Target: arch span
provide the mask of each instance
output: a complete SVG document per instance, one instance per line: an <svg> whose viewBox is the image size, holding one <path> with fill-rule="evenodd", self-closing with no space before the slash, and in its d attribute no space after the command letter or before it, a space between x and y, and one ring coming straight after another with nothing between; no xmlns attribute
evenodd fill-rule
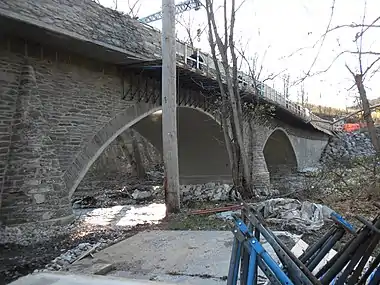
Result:
<svg viewBox="0 0 380 285"><path fill-rule="evenodd" d="M221 127L214 117L200 109L196 109L188 107L179 107L177 116L178 122L178 148L179 162L180 184L196 184L221 181L230 181L230 168L222 130ZM140 134L146 138L162 153L163 146L162 143L162 119L161 115L151 114L138 122L133 126Z"/></svg>
<svg viewBox="0 0 380 285"><path fill-rule="evenodd" d="M180 184L195 184L216 181L230 181L231 177L228 156L224 141L223 132L219 124L213 116L202 110L189 107L179 107L177 116L178 122L178 143ZM156 113L162 108L158 105L141 102L131 106L117 116L96 133L90 142L88 142L75 159L73 163L66 172L64 177L70 198L73 193L93 163L113 140L128 128L133 127L143 136L148 139L162 154L162 124L161 115Z"/></svg>
<svg viewBox="0 0 380 285"><path fill-rule="evenodd" d="M268 137L264 145L263 152L266 164L271 178L285 175L296 172L298 168L298 163L296 155L294 149L293 145L287 133L284 129L280 128L276 128Z"/></svg>

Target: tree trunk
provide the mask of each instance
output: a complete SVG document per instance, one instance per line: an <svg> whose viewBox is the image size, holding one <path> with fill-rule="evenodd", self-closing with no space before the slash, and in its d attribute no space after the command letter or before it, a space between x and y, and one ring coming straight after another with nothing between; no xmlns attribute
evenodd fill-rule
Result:
<svg viewBox="0 0 380 285"><path fill-rule="evenodd" d="M137 171L136 164L130 151L129 150L127 145L125 139L123 139L123 134L121 134L121 135L117 137L117 139L119 142L119 143L123 156L126 157L126 158L128 162L131 166L132 170L131 176L133 177L137 177L138 175Z"/></svg>
<svg viewBox="0 0 380 285"><path fill-rule="evenodd" d="M373 145L377 155L380 155L380 146L379 139L377 135L376 130L372 116L370 107L366 94L366 92L365 88L363 84L363 76L360 74L356 74L355 77L355 82L358 89L358 90L362 104L363 110L363 115L364 119L366 122L371 141Z"/></svg>
<svg viewBox="0 0 380 285"><path fill-rule="evenodd" d="M223 112L222 117L227 115L228 128L231 132L231 139L232 159L231 163L233 182L243 197L253 196L248 158L244 143L244 138L242 122L243 122L243 115L239 91L237 71L237 58L235 52L233 33L235 18L235 1L232 0L232 9L230 28L230 33L228 36L227 9L227 0L224 1L224 44L218 32L213 10L213 1L206 0L206 10L208 19L209 35L209 41L212 53L213 60L215 64L217 80L219 85L221 96L224 102L228 101L228 112ZM216 45L222 60L222 66L227 83L223 85L222 75L216 55ZM232 64L232 71L229 66L228 53L230 49Z"/></svg>
<svg viewBox="0 0 380 285"><path fill-rule="evenodd" d="M139 148L139 145L135 136L132 130L129 130L129 133L132 140L132 143L133 155L136 167L137 176L140 180L141 179L145 178L145 170L143 165Z"/></svg>
<svg viewBox="0 0 380 285"><path fill-rule="evenodd" d="M153 164L153 160L149 152L148 145L148 144L146 140L142 140L141 143L142 143L144 155L147 160L150 166L151 165Z"/></svg>

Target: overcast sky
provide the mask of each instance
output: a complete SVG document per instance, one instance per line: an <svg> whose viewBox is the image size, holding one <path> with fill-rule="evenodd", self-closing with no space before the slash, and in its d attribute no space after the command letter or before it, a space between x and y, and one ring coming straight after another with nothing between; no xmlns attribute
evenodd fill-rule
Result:
<svg viewBox="0 0 380 285"><path fill-rule="evenodd" d="M272 73L277 73L283 70L290 74L291 81L295 81L309 70L319 51L317 59L311 70L311 74L319 72L327 68L340 52L347 50L356 51L357 47L354 41L355 35L358 31L351 28L340 29L328 34L321 48L319 44L311 48L323 34L329 22L333 0L246 0L242 7L237 14L235 39L239 39L247 54L253 56L257 54L259 61L263 61L264 71L262 78ZM351 105L357 89L348 90L353 84L353 79L345 66L346 62L352 70L357 70L359 66L357 55L345 54L337 59L329 70L319 75L309 77L305 82L305 89L308 94L308 100L312 103L343 108L347 105ZM336 0L334 13L330 27L344 24L361 23L366 9L365 23L370 23L380 15L380 0L367 0L365 9L365 0ZM177 18L183 22L190 22L195 37L198 28L203 29L206 24L206 12L202 10L186 12ZM365 34L363 43L364 51L380 52L380 28L371 28ZM140 0L138 16L143 17L161 10L162 0ZM369 99L380 97L380 73L370 78L370 73L365 83ZM206 52L209 51L206 31L201 37L200 41L195 40L195 46ZM279 76L277 79L266 83L281 92L283 91L283 79ZM118 10L128 13L128 0L123 0L118 0ZM296 102L300 84L290 88L291 98ZM181 25L177 24L177 34L180 39L185 40L187 35ZM376 57L371 56L365 56L362 61L364 70ZM114 0L100 0L102 5L114 8ZM161 20L150 24L155 27L161 29ZM223 0L215 0L215 3L223 4ZM292 56L299 48L306 48ZM137 0L129 0L132 5ZM179 4L185 0L175 0ZM377 69L380 65L375 65L373 70Z"/></svg>

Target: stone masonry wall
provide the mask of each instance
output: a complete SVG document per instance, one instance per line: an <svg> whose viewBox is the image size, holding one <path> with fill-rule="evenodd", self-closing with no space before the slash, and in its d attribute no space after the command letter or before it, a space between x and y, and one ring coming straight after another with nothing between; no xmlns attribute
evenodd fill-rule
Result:
<svg viewBox="0 0 380 285"><path fill-rule="evenodd" d="M5 174L8 164L10 151L12 132L13 119L16 109L16 103L19 83L20 81L20 76L21 66L17 61L9 62L7 57L3 54L0 58L0 192L0 208L2 203L2 194L4 187Z"/></svg>
<svg viewBox="0 0 380 285"><path fill-rule="evenodd" d="M86 67L86 59L65 56L62 52L57 59L55 52L50 54L45 50L43 59L33 55L40 54L40 50L32 46L28 47L28 58L19 52L21 43L14 40L8 42L8 46L2 46L0 50L0 67L2 78L1 108L9 110L1 123L6 126L2 131L3 149L4 154L9 148L10 138L12 147L8 152L9 160L2 196L2 219L9 220L11 212L13 222L24 222L17 217L24 217L24 212L28 212L33 208L34 217L29 218L35 220L44 220L56 218L71 214L71 209L66 208L69 204L66 190L62 180L62 175L78 152L101 126L133 102L128 102L120 99L122 92L121 81L115 68L89 61ZM49 199L51 212L38 206ZM9 121L13 110L13 123L11 131ZM67 63L74 60L78 60L76 65Z"/></svg>

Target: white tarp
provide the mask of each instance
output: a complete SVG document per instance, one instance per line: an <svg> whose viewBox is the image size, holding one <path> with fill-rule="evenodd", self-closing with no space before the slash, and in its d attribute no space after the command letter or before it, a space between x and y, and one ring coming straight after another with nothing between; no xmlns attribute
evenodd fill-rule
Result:
<svg viewBox="0 0 380 285"><path fill-rule="evenodd" d="M320 229L323 225L325 220L329 219L330 215L333 211L332 209L324 205L313 203L307 201L301 202L295 199L290 199L279 198L275 199L272 199L261 202L254 205L256 209L262 213L266 221L272 223L279 224L283 227L293 228L299 231L304 232L316 230Z"/></svg>

